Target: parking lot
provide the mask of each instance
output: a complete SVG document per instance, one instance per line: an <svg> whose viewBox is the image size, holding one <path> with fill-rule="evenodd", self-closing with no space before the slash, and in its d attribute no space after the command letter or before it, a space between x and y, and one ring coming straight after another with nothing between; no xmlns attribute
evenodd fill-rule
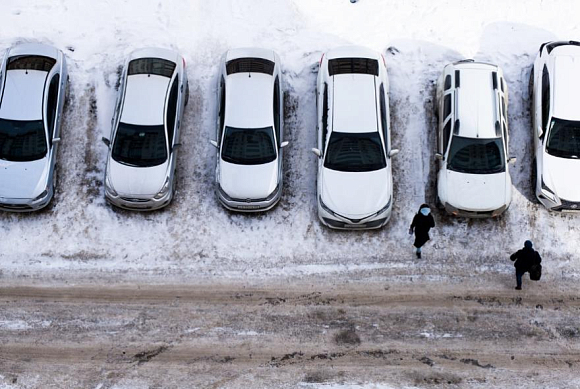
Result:
<svg viewBox="0 0 580 389"><path fill-rule="evenodd" d="M550 213L534 201L530 183L532 145L528 90L529 71L541 42L579 37L580 28L573 16L580 7L569 1L539 2L414 2L284 0L203 2L105 1L88 4L32 0L25 3L8 2L0 29L0 47L5 48L17 42L35 40L61 47L69 60L70 87L58 160L57 193L50 207L36 214L0 214L0 388L61 388L312 387L349 384L358 389L413 386L514 387L580 387L574 372L580 362L580 328L577 323L580 270L578 251L579 216ZM316 146L315 80L321 53L342 44L362 44L383 53L389 73L393 146L402 150L393 161L395 203L391 222L378 232L336 232L322 226L316 216L316 161L309 148ZM408 227L421 202L435 203L435 120L433 116L434 83L446 63L465 58L495 63L503 68L509 91L510 151L518 159L511 171L514 188L512 207L499 219L466 220L435 213L436 227L420 261L414 257ZM115 210L105 203L102 183L107 149L100 139L109 134L119 69L129 51L144 46L167 46L179 50L186 59L191 94L182 127L176 199L166 209L148 214ZM282 60L285 106L285 181L281 203L270 212L256 215L233 214L219 205L214 192L215 150L209 143L215 131L215 84L219 58L228 48L259 45L277 50ZM524 292L517 295L509 254L520 248L526 238L532 240L544 259L544 275L539 283L524 282Z"/></svg>

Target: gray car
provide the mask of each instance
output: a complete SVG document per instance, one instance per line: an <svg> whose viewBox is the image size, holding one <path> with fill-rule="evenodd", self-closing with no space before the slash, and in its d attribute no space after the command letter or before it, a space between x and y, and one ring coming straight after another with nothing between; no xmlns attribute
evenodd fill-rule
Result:
<svg viewBox="0 0 580 389"><path fill-rule="evenodd" d="M127 61L122 74L112 125L111 139L103 138L104 143L109 147L105 177L105 197L108 202L118 207L129 210L144 211L159 209L169 204L174 195L176 161L183 111L188 99L188 86L184 59L175 51L157 48L146 48L133 51Z"/></svg>
<svg viewBox="0 0 580 389"><path fill-rule="evenodd" d="M60 128L68 78L65 58L62 52L51 46L35 43L28 43L14 46L7 50L4 56L0 74L0 209L8 211L23 212L39 210L47 205L54 195L56 154L60 136Z"/></svg>

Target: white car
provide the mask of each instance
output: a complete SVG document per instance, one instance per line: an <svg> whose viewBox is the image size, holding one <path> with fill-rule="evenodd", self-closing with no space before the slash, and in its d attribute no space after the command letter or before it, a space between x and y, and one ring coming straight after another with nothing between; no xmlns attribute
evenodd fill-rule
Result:
<svg viewBox="0 0 580 389"><path fill-rule="evenodd" d="M156 48L145 48L133 52L125 64L122 75L112 122L111 139L103 138L104 143L109 147L104 183L106 200L117 207L130 210L145 211L159 209L169 204L174 193L177 150L179 146L180 127L184 110L188 97L188 84L185 68L185 60L177 53L171 50Z"/></svg>
<svg viewBox="0 0 580 389"><path fill-rule="evenodd" d="M393 203L392 167L391 159L399 150L391 149L388 93L389 87L386 65L380 54L366 48L357 46L346 46L333 49L322 56L317 81L317 148L311 149L318 157L317 193L319 219L327 227L339 229L371 229L383 227L390 219Z"/></svg>
<svg viewBox="0 0 580 389"><path fill-rule="evenodd" d="M222 59L218 81L217 140L211 140L211 144L217 148L216 185L218 199L228 209L233 211L248 212L268 211L277 204L281 196L283 181L283 148L287 146L288 142L283 141L283 96L281 87L282 81L280 67L280 59L274 51L260 48L241 48L228 51Z"/></svg>
<svg viewBox="0 0 580 389"><path fill-rule="evenodd" d="M533 97L532 99L534 151L534 159L532 169L533 182L536 198L549 210L565 212L580 212L580 124L580 110L578 105L577 96L580 89L580 43L573 41L557 41L543 44L540 48L531 73L530 86Z"/></svg>
<svg viewBox="0 0 580 389"><path fill-rule="evenodd" d="M437 83L436 109L438 138L436 157L438 161L437 186L438 202L451 215L465 217L478 218L499 216L510 206L512 195L512 184L509 172L509 162L515 162L515 158L509 158L509 140L507 114L508 96L507 86L501 69L494 65L464 60L446 66Z"/></svg>
<svg viewBox="0 0 580 389"><path fill-rule="evenodd" d="M28 43L14 46L6 51L0 70L0 209L8 211L23 212L38 210L48 205L54 194L56 157L60 136L60 130L68 77L65 57L61 51L53 47L36 43Z"/></svg>

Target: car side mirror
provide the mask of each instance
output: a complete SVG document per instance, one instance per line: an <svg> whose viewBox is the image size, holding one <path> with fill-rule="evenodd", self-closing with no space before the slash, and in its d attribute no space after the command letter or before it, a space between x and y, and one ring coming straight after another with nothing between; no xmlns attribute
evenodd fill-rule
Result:
<svg viewBox="0 0 580 389"><path fill-rule="evenodd" d="M439 153L436 153L435 155L435 159L441 161L445 160L444 159L444 158L443 154Z"/></svg>
<svg viewBox="0 0 580 389"><path fill-rule="evenodd" d="M280 144L280 148L284 148L289 145L289 141L284 141Z"/></svg>
<svg viewBox="0 0 580 389"><path fill-rule="evenodd" d="M389 158L391 158L399 153L399 149L392 149L389 153Z"/></svg>
<svg viewBox="0 0 580 389"><path fill-rule="evenodd" d="M217 149L219 149L219 146L216 140L210 140L210 144L214 146Z"/></svg>
<svg viewBox="0 0 580 389"><path fill-rule="evenodd" d="M516 157L512 157L508 159L508 163L513 164L515 164L517 160L517 158Z"/></svg>
<svg viewBox="0 0 580 389"><path fill-rule="evenodd" d="M320 150L316 148L312 148L311 151L319 158L323 157L322 156L322 154L321 150Z"/></svg>
<svg viewBox="0 0 580 389"><path fill-rule="evenodd" d="M55 138L53 138L52 143L55 144L59 143L61 140L61 138L59 137Z"/></svg>
<svg viewBox="0 0 580 389"><path fill-rule="evenodd" d="M107 145L107 147L110 147L110 140L107 138L106 137L102 137L102 140L105 145Z"/></svg>

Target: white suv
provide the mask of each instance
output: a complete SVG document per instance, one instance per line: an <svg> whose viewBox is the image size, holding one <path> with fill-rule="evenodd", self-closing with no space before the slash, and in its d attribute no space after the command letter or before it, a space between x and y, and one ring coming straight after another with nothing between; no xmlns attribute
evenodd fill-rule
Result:
<svg viewBox="0 0 580 389"><path fill-rule="evenodd" d="M438 119L437 159L438 163L437 186L438 202L449 213L456 216L477 218L498 216L508 208L511 202L512 188L508 162L514 162L515 158L509 159L509 143L507 113L508 95L507 86L500 67L493 65L464 60L446 66L437 83L436 115Z"/></svg>
<svg viewBox="0 0 580 389"><path fill-rule="evenodd" d="M549 210L567 212L580 212L580 182L577 178L580 170L580 110L578 106L577 96L580 89L580 43L571 40L543 43L536 58L531 75L530 86L533 99L532 105L534 130L533 134L535 155L532 170L536 198Z"/></svg>
<svg viewBox="0 0 580 389"><path fill-rule="evenodd" d="M317 186L319 219L328 227L342 229L370 229L383 227L390 219L393 202L391 159L399 150L391 150L389 108L387 93L389 87L385 63L380 54L363 47L347 46L331 50L322 57L317 82L317 96L318 126L317 148L311 150L318 156L318 169Z"/></svg>

